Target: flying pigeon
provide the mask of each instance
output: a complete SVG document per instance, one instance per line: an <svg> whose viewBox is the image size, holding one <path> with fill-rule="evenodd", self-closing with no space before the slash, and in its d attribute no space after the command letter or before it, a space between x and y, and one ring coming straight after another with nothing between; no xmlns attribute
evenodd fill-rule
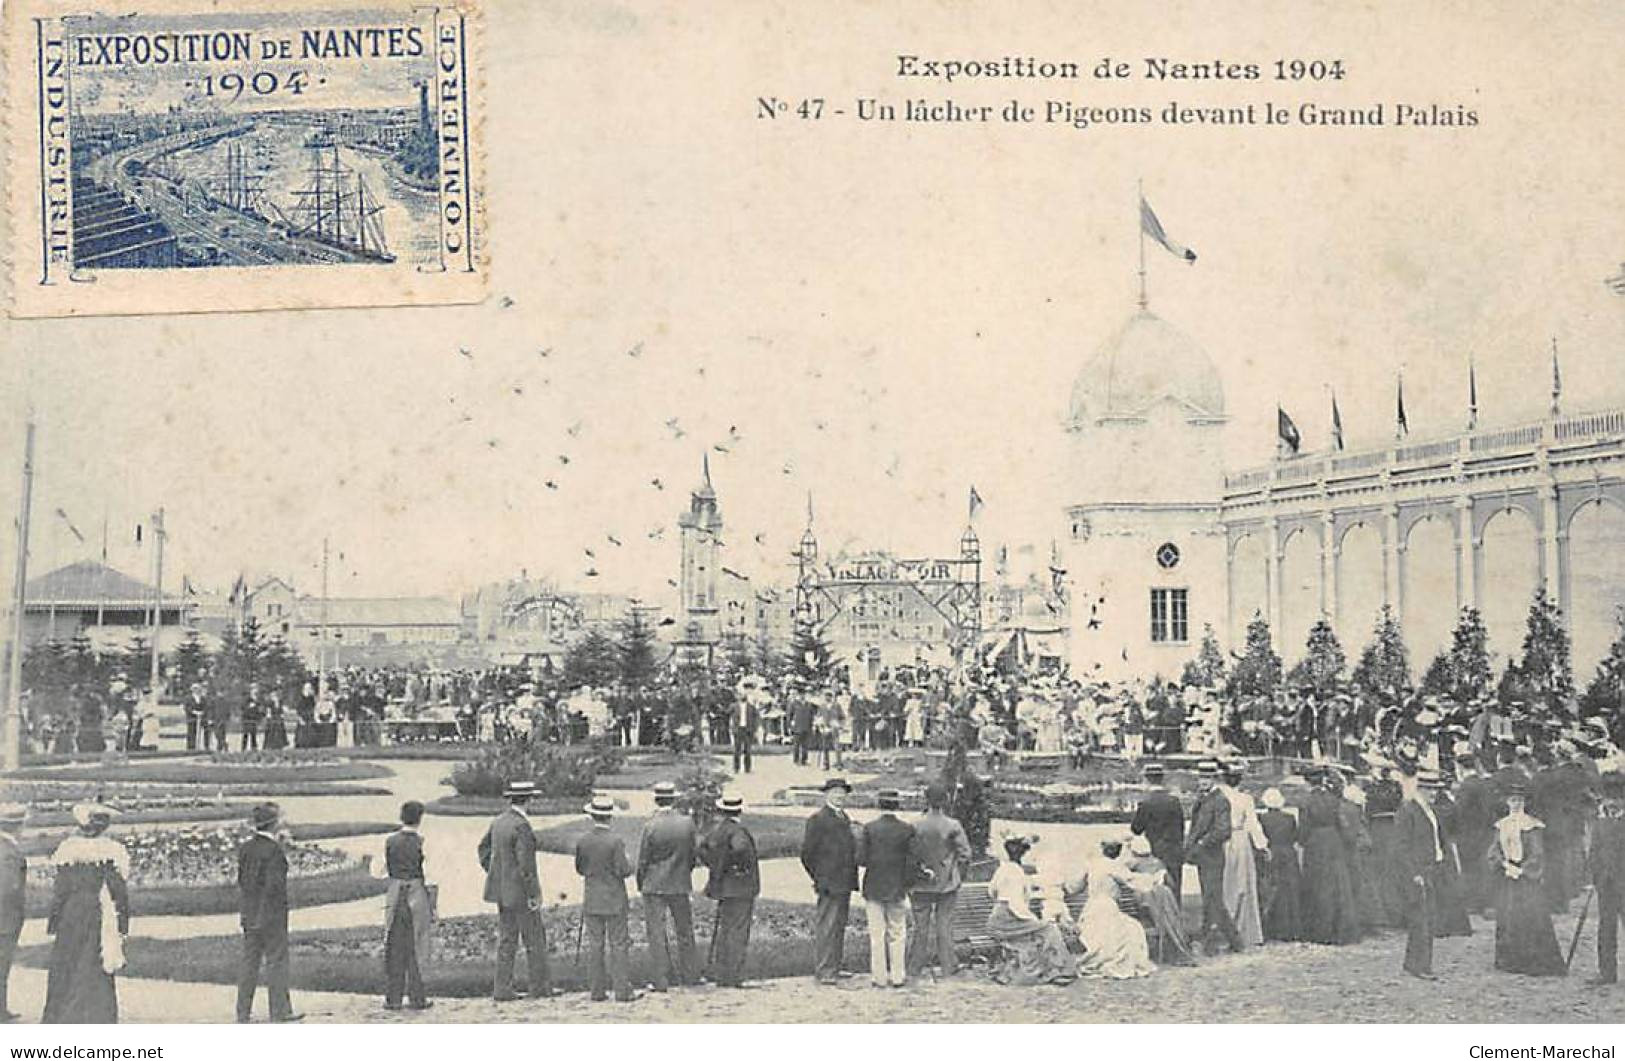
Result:
<svg viewBox="0 0 1625 1061"><path fill-rule="evenodd" d="M559 462L563 465L568 465L570 462L570 457L561 453L558 457Z"/></svg>
<svg viewBox="0 0 1625 1061"><path fill-rule="evenodd" d="M545 358L549 357L552 352L552 347L544 347L537 351L538 356L545 359Z"/></svg>
<svg viewBox="0 0 1625 1061"><path fill-rule="evenodd" d="M547 489L555 491L559 489L558 485L555 481L547 480L544 485Z"/></svg>
<svg viewBox="0 0 1625 1061"><path fill-rule="evenodd" d="M599 573L595 567L589 567L585 572L585 577L597 577Z"/></svg>
<svg viewBox="0 0 1625 1061"><path fill-rule="evenodd" d="M566 428L566 434L573 438L578 437L582 427L582 422L578 420L573 424Z"/></svg>
<svg viewBox="0 0 1625 1061"><path fill-rule="evenodd" d="M648 538L652 540L659 540L663 538L665 527L658 527L648 532Z"/></svg>
<svg viewBox="0 0 1625 1061"><path fill-rule="evenodd" d="M585 548L584 551L586 556L590 558L595 558L595 552L590 548Z"/></svg>
<svg viewBox="0 0 1625 1061"><path fill-rule="evenodd" d="M633 358L637 358L641 356L643 349L643 342L639 342L627 351L627 355Z"/></svg>
<svg viewBox="0 0 1625 1061"><path fill-rule="evenodd" d="M465 347L459 347L458 351L461 356L472 361L473 356L470 350Z"/></svg>
<svg viewBox="0 0 1625 1061"><path fill-rule="evenodd" d="M622 546L622 541L620 540L612 534L606 535L608 541L612 544L618 547Z"/></svg>
<svg viewBox="0 0 1625 1061"><path fill-rule="evenodd" d="M765 545L765 533L757 533L754 537L755 542L759 545Z"/></svg>
<svg viewBox="0 0 1625 1061"><path fill-rule="evenodd" d="M658 490L664 490L664 486L663 481L659 478L655 478L650 481L651 485Z"/></svg>
<svg viewBox="0 0 1625 1061"><path fill-rule="evenodd" d="M716 451L720 453L726 454L731 452L729 448L719 443L720 444L714 444L712 448Z"/></svg>

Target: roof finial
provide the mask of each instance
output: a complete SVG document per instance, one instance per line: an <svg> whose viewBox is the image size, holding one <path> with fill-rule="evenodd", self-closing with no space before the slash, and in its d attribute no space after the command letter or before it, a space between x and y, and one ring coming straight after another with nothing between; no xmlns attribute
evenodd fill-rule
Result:
<svg viewBox="0 0 1625 1061"><path fill-rule="evenodd" d="M709 452L702 453L702 468L704 485L708 488L712 488L711 478L709 468Z"/></svg>

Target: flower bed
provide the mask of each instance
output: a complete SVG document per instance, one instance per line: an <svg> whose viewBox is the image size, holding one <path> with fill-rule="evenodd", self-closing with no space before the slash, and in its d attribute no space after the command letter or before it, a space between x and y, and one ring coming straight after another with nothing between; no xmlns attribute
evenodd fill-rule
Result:
<svg viewBox="0 0 1625 1061"><path fill-rule="evenodd" d="M396 824L387 822L324 822L294 824L290 828L293 840L301 842L384 834L394 831ZM73 834L74 830L62 828L39 832L31 828L25 834L21 845L25 855L31 858L50 856L62 840ZM129 819L121 816L110 830L110 835L129 846L130 840L149 833L132 833ZM230 816L237 823L247 820L250 806L244 805ZM158 831L164 828L163 823L158 823ZM197 824L189 821L181 825Z"/></svg>
<svg viewBox="0 0 1625 1061"><path fill-rule="evenodd" d="M296 990L381 994L383 986L383 933L379 925L290 934L291 986ZM431 997L476 997L490 994L496 941L496 918L491 914L442 920L436 924L434 957L424 968L425 987ZM237 982L241 951L240 936L222 936L179 940L132 938L127 947L127 977L228 984ZM746 978L755 980L811 975L814 905L757 900L745 968ZM565 990L585 990L586 959L576 960L575 943L581 924L580 907L545 907L543 915L554 985ZM639 984L649 981L648 956L640 897L632 897L630 921L632 981ZM863 908L855 902L845 942L845 966L851 971L866 972L868 949ZM715 903L697 896L693 901L697 954L703 967L708 954L715 920ZM39 969L49 962L49 946L23 948L17 963ZM516 987L525 988L525 961L516 962Z"/></svg>
<svg viewBox="0 0 1625 1061"><path fill-rule="evenodd" d="M260 785L269 783L324 782L367 780L392 776L394 772L379 764L335 760L218 761L191 759L121 762L101 764L27 768L11 773L7 778L24 781L55 781L73 783L146 783L232 785Z"/></svg>

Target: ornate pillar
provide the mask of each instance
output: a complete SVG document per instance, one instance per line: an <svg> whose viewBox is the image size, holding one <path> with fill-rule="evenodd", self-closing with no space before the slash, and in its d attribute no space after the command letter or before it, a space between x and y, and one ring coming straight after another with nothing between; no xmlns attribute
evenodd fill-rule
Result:
<svg viewBox="0 0 1625 1061"><path fill-rule="evenodd" d="M1384 507L1384 602L1392 611L1397 622L1403 622L1403 546L1400 540L1399 511L1397 504Z"/></svg>
<svg viewBox="0 0 1625 1061"><path fill-rule="evenodd" d="M1458 615L1464 608L1477 608L1476 549L1473 530L1473 502L1468 495L1457 496L1454 504L1456 515L1455 538L1456 586L1456 607Z"/></svg>
<svg viewBox="0 0 1625 1061"><path fill-rule="evenodd" d="M1266 523L1267 537L1266 569L1267 577L1268 619L1272 634L1272 639L1278 651L1282 643L1282 615L1283 583L1282 579L1283 557L1279 525L1272 516Z"/></svg>

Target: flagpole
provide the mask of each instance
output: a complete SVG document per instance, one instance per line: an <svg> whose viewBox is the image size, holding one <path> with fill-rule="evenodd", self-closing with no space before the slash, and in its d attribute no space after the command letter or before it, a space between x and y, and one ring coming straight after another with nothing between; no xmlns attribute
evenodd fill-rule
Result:
<svg viewBox="0 0 1625 1061"><path fill-rule="evenodd" d="M24 636L28 547L34 465L35 425L31 415L26 424L21 505L19 516L10 653L6 698L3 715L0 719L0 766L7 770L19 769L21 752L21 670Z"/></svg>
<svg viewBox="0 0 1625 1061"><path fill-rule="evenodd" d="M1137 179L1137 200L1135 214L1138 233L1138 251L1139 307L1143 310L1148 309L1148 301L1146 279L1145 239L1145 226L1142 214L1144 209L1143 186L1143 179Z"/></svg>

